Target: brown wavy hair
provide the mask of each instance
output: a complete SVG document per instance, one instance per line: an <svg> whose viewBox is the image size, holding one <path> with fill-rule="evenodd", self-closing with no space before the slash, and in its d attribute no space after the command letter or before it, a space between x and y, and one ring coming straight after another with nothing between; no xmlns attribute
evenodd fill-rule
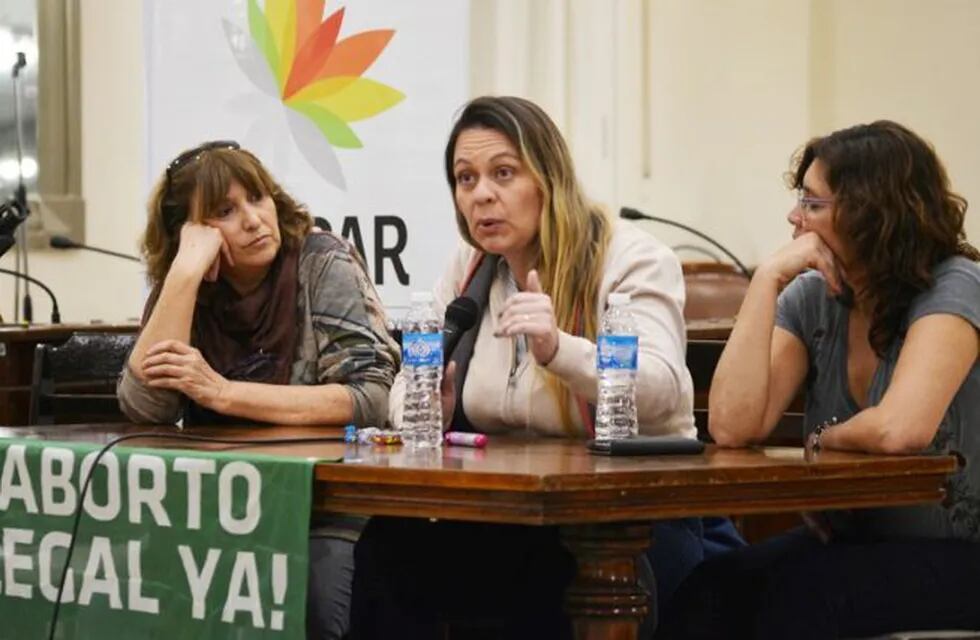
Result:
<svg viewBox="0 0 980 640"><path fill-rule="evenodd" d="M212 216L224 202L231 184L237 181L249 194L260 196L271 195L276 207L278 222L283 244L292 247L299 247L312 227L312 220L305 206L295 200L279 186L255 155L243 149L223 148L206 148L207 142L195 156L192 149L180 155L191 154L191 158L172 172L169 181L165 172L153 188L148 204L148 219L141 243L141 252L147 264L147 275L152 287L162 283L177 253L181 226L187 221L200 222Z"/></svg>
<svg viewBox="0 0 980 640"><path fill-rule="evenodd" d="M858 259L865 276L864 289L855 293L872 301L868 341L879 357L883 357L896 338L903 337L905 317L914 298L934 284L932 272L937 264L952 256L959 255L978 261L980 254L966 239L963 225L968 201L952 191L946 171L931 145L908 129L894 122L882 120L848 128L811 140L795 158L790 180L793 188L802 188L804 175L814 160L819 159L826 170L826 181L834 195L833 225L847 251Z"/></svg>
<svg viewBox="0 0 980 640"><path fill-rule="evenodd" d="M598 330L597 298L604 262L612 231L612 222L601 208L587 199L578 182L570 152L557 126L539 106L523 98L483 96L472 100L463 107L449 136L444 155L446 178L455 203L456 180L454 170L454 157L457 139L462 132L476 128L489 129L502 133L520 153L522 161L532 175L542 196L541 222L537 240L538 258L536 264L543 290L551 296L557 324L562 331L595 340ZM539 367L558 403L561 417L566 430L571 430L571 395L558 378ZM464 217L457 207L456 218L460 234L474 248L483 251L471 236Z"/></svg>

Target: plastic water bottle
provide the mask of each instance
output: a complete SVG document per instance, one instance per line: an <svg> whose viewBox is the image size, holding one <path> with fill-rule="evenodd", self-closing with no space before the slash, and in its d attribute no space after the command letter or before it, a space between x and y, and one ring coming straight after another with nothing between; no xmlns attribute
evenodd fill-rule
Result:
<svg viewBox="0 0 980 640"><path fill-rule="evenodd" d="M627 438L638 434L635 388L638 357L638 338L634 319L629 309L630 296L626 293L611 293L608 298L608 307L601 320L597 347L598 397L595 426L595 439L600 440L611 440Z"/></svg>
<svg viewBox="0 0 980 640"><path fill-rule="evenodd" d="M431 448L440 447L442 443L442 412L440 388L443 368L442 331L441 320L433 307L433 295L427 292L413 292L410 297L411 307L408 315L402 323L403 366L406 376L406 387L402 425L402 440L409 448Z"/></svg>

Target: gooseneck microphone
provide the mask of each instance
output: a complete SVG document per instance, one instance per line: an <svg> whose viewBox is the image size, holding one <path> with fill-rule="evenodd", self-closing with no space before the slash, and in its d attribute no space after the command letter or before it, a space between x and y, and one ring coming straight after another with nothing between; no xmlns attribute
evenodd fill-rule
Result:
<svg viewBox="0 0 980 640"><path fill-rule="evenodd" d="M452 301L446 308L443 332L443 350L444 366L448 365L450 357L460 340L463 334L475 325L479 318L479 307L473 299L465 296L461 296Z"/></svg>
<svg viewBox="0 0 980 640"><path fill-rule="evenodd" d="M15 78L19 76L20 70L26 66L26 56L24 52L17 52L16 57L15 63L12 68L12 76Z"/></svg>
<svg viewBox="0 0 980 640"><path fill-rule="evenodd" d="M49 240L50 247L57 249L82 249L104 254L119 258L136 262L142 262L138 257L109 250L87 245L76 242L66 236L60 235L52 235Z"/></svg>
<svg viewBox="0 0 980 640"><path fill-rule="evenodd" d="M29 282L38 286L46 292L50 299L52 304L51 324L59 324L61 321L60 314L56 298L54 294L50 288L42 282L30 276L11 270L0 268L0 273L6 274Z"/></svg>
<svg viewBox="0 0 980 640"><path fill-rule="evenodd" d="M705 234L684 224L671 220L643 213L635 209L628 207L623 207L620 211L620 217L624 219L633 220L647 220L657 222L682 229L697 236L713 245L725 254L739 269L746 278L751 278L751 273L748 269L734 254L719 243Z"/></svg>

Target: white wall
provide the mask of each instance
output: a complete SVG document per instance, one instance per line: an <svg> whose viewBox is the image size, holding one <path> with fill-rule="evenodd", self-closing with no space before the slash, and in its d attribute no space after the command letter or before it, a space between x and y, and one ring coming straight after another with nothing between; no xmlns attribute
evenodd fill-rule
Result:
<svg viewBox="0 0 980 640"><path fill-rule="evenodd" d="M99 0L81 3L80 45L83 75L81 85L82 137L82 193L86 203L86 242L92 245L135 255L144 219L145 175L142 25L142 2L135 0ZM30 273L50 286L57 296L63 322L120 321L139 316L142 302L143 277L140 265L88 252L58 252L48 249L29 253ZM14 286L11 278L5 277L0 280L0 313L8 321L13 319ZM50 318L50 302L41 290L31 287L35 321L43 322ZM14 259L12 250L1 262L4 267L13 269Z"/></svg>
<svg viewBox="0 0 980 640"><path fill-rule="evenodd" d="M851 124L885 118L901 122L931 142L946 165L953 187L972 204L967 216L967 232L974 245L980 245L980 2L967 0L827 0L825 9L832 15L832 28L821 31L824 40L818 50L825 71L821 87L814 87L816 105L814 127L817 132L840 128Z"/></svg>
<svg viewBox="0 0 980 640"><path fill-rule="evenodd" d="M980 2L969 0L586 0L472 0L472 93L515 93L532 98L547 108L568 138L589 194L615 208L625 204L694 225L715 236L752 264L788 239L788 227L783 219L792 201L781 180L792 152L810 136L877 117L900 120L932 141L947 165L955 188L980 207ZM142 227L145 193L142 22L142 1L101 0L82 3L83 192L87 206L89 243L133 253ZM96 255L32 252L31 271L56 289L65 320L120 320L140 314L143 280L138 266ZM12 319L13 283L0 279L0 314ZM650 224L649 230L672 244L695 240L668 228ZM968 235L980 243L980 214L975 210L968 215ZM36 317L44 318L50 310L41 292L34 290Z"/></svg>
<svg viewBox="0 0 980 640"><path fill-rule="evenodd" d="M650 213L690 224L717 239L749 264L786 239L789 227L782 219L791 202L782 178L792 152L807 136L808 113L807 70L809 43L805 27L809 19L808 2L777 0L742 0L738 2L680 1L653 2L648 29L650 53L650 98L647 115L651 122L649 138L636 141L636 153L641 153L644 141L650 158L648 178L631 166L619 191L620 201ZM704 244L690 235L661 225L650 225L649 231L671 243Z"/></svg>
<svg viewBox="0 0 980 640"><path fill-rule="evenodd" d="M903 122L934 143L950 171L954 187L980 208L980 81L980 2L965 0L617 0L601 3L584 0L549 0L549 12L528 9L530 2L474 0L482 18L474 37L474 90L479 93L517 93L535 99L549 110L570 141L581 178L590 194L616 211L623 204L692 225L716 237L748 263L755 263L789 239L784 218L793 201L782 180L792 155L809 137L861 122L885 117ZM699 242L695 237L664 226L649 223L646 228L671 244ZM968 215L967 231L976 243L980 237L980 213ZM543 64L541 51L564 64ZM550 73L528 71L548 67Z"/></svg>

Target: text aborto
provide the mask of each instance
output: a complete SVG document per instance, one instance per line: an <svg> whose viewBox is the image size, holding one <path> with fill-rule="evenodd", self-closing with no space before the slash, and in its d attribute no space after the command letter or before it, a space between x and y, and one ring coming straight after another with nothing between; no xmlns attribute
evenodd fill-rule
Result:
<svg viewBox="0 0 980 640"><path fill-rule="evenodd" d="M59 626L87 638L101 632L114 635L123 624L129 637L156 636L166 630L184 637L227 634L232 624L237 637L303 638L312 468L309 461L233 454L119 448L102 456L81 506L82 518L71 564L65 580ZM0 638L42 637L58 590L82 483L94 464L98 450L96 446L9 440L0 442L0 502L2 549L0 580L0 615L5 621ZM38 610L29 616L24 607Z"/></svg>

